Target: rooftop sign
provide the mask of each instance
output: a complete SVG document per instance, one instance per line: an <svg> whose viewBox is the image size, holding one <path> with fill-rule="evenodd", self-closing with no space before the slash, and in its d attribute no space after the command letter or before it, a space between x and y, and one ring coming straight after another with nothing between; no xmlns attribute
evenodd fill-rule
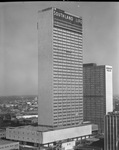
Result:
<svg viewBox="0 0 119 150"><path fill-rule="evenodd" d="M106 69L109 73L110 72L112 71L112 67L106 67Z"/></svg>
<svg viewBox="0 0 119 150"><path fill-rule="evenodd" d="M53 12L54 16L54 18L60 19L71 23L74 24L78 25L82 25L82 19L78 17L76 17L67 13L62 10L55 8Z"/></svg>

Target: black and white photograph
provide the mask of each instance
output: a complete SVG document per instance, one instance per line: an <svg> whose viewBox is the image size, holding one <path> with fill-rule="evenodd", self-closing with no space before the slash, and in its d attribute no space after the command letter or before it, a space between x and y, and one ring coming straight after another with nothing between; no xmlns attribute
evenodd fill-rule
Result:
<svg viewBox="0 0 119 150"><path fill-rule="evenodd" d="M107 2L59 1L22 1L14 2L0 2L0 150L119 150L119 2Z"/></svg>

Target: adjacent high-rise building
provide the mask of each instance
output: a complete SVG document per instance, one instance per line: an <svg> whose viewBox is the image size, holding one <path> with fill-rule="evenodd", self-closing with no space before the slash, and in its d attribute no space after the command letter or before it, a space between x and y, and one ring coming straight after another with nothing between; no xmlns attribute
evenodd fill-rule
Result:
<svg viewBox="0 0 119 150"><path fill-rule="evenodd" d="M105 126L104 131L104 150L119 150L119 112L112 112L108 113L105 117L104 128Z"/></svg>
<svg viewBox="0 0 119 150"><path fill-rule="evenodd" d="M112 66L103 65L97 66L97 65L93 63L88 63L90 64L84 64L83 67L83 92L84 110L84 121L90 121L93 123L98 124L99 128L100 129L102 133L104 130L104 117L108 112L113 111L113 97L112 91L113 93L112 86Z"/></svg>
<svg viewBox="0 0 119 150"><path fill-rule="evenodd" d="M82 41L82 18L71 14L62 10L55 8L47 8L39 12L38 35L39 41L38 39L39 48L38 55L39 59L38 64L39 68L38 77L38 86L39 84L38 93L39 98L38 101L38 124L45 126L50 126L55 128L76 126L80 124L83 120L83 74Z"/></svg>

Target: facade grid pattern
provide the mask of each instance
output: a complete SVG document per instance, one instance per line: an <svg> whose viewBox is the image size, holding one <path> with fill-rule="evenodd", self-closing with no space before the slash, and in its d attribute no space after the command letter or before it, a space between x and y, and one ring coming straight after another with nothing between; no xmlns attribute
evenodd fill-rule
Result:
<svg viewBox="0 0 119 150"><path fill-rule="evenodd" d="M38 123L39 125L52 127L54 129L61 128L65 128L80 125L83 121L83 69L82 38L82 17L77 17L57 8L49 8L44 10L40 11L39 16L39 70L39 89L38 87L39 93L39 105L38 114L39 112Z"/></svg>
<svg viewBox="0 0 119 150"><path fill-rule="evenodd" d="M99 128L99 130L104 131L104 116L106 113L106 109L105 86L105 66L92 66L86 67L84 65L83 72L83 85L84 103L84 121L91 121L93 123L98 124Z"/></svg>
<svg viewBox="0 0 119 150"><path fill-rule="evenodd" d="M54 106L53 105L54 111L54 126L60 126L78 125L83 119L83 79L82 75L83 71L82 64L82 27L76 27L71 24L68 24L67 22L59 20L54 18L53 35L53 84ZM79 34L79 29L81 30Z"/></svg>

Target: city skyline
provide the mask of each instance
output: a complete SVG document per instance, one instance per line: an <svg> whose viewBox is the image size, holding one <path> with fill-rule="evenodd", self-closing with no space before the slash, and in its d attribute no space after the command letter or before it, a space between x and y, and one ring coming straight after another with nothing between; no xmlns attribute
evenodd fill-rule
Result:
<svg viewBox="0 0 119 150"><path fill-rule="evenodd" d="M0 3L0 36L1 34L0 40L1 44L0 57L0 95L17 95L38 94L38 42L37 37L38 39L37 27L38 11L48 7L56 7L58 8L82 17L83 19L83 63L96 63L100 65L111 65L113 68L113 93L118 95L119 81L119 72L118 68L119 62L118 63L119 54L118 50L119 44L118 45L119 32L118 28L119 22L118 17L119 7L119 3L113 2L25 2L14 3Z"/></svg>

